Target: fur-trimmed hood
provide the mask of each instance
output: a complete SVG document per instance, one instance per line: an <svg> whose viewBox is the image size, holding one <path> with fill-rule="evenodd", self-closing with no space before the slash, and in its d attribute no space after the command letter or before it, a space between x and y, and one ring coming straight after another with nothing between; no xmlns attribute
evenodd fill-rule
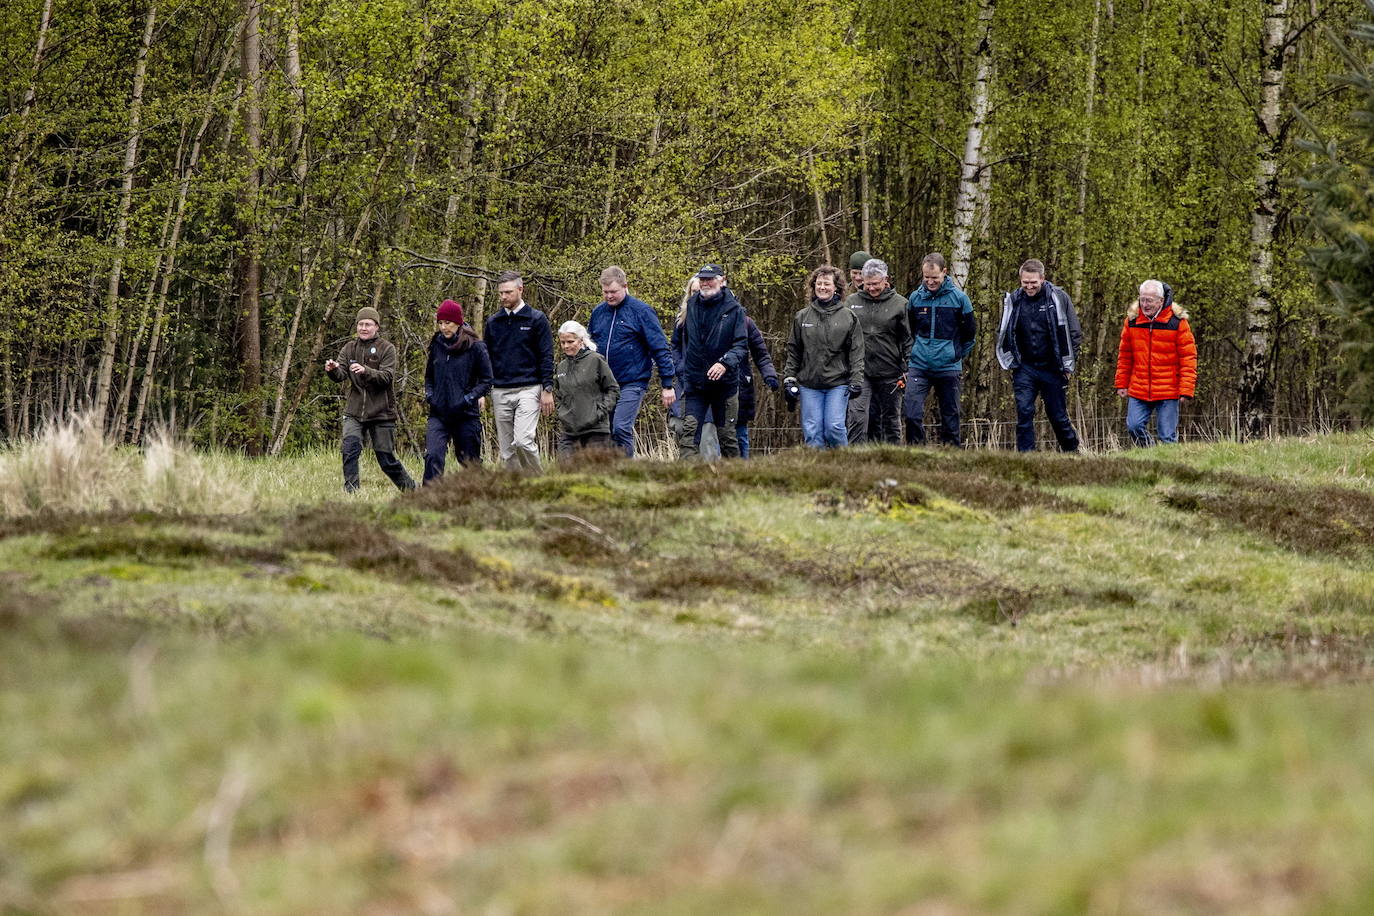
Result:
<svg viewBox="0 0 1374 916"><path fill-rule="evenodd" d="M1181 319L1187 320L1189 316L1185 310L1174 302L1172 289L1168 284L1161 281L1164 293L1164 303L1160 310L1159 315L1172 308L1173 314ZM1133 301L1128 308L1126 315L1127 322L1133 320L1141 313L1138 301Z"/></svg>

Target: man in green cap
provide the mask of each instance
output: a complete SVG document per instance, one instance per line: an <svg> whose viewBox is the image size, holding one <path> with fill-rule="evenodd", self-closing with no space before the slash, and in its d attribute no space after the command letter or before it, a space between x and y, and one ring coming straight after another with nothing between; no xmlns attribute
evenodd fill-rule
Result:
<svg viewBox="0 0 1374 916"><path fill-rule="evenodd" d="M330 379L347 385L341 446L345 492L359 490L358 462L365 440L369 441L382 471L402 490L413 490L416 485L394 453L396 413L393 391L393 379L398 366L398 355L394 345L379 337L380 317L376 309L365 307L358 311L356 318L356 337L345 344L335 359L325 360L324 367Z"/></svg>
<svg viewBox="0 0 1374 916"><path fill-rule="evenodd" d="M862 270L864 266L872 257L868 252L860 250L852 253L849 259L849 281L846 291L846 295L851 295L859 291L862 286Z"/></svg>

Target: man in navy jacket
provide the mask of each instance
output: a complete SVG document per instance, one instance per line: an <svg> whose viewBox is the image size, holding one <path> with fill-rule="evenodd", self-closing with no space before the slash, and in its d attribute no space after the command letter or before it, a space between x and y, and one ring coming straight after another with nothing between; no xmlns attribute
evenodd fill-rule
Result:
<svg viewBox="0 0 1374 916"><path fill-rule="evenodd" d="M627 293L627 276L621 267L609 266L600 274L603 301L594 308L587 326L589 334L606 360L620 388L620 395L612 421L612 438L628 457L634 456L634 426L656 362L662 389L662 403L666 410L677 400L674 388L674 366L671 352L657 315L649 305Z"/></svg>
<svg viewBox="0 0 1374 916"><path fill-rule="evenodd" d="M1066 292L1045 279L1045 265L1039 259L1029 259L1020 266L1020 289L1004 294L1003 313L996 346L996 354L1002 367L1011 371L1017 414L1017 451L1030 451L1036 449L1035 400L1041 399L1061 451L1074 452L1079 449L1079 440L1068 413L1067 391L1081 343L1081 327L1071 300Z"/></svg>
<svg viewBox="0 0 1374 916"><path fill-rule="evenodd" d="M484 335L492 366L492 403L501 461L510 469L537 472L541 469L536 436L539 415L553 413L553 337L547 317L523 301L523 278L518 271L508 270L499 274L497 291L501 307L486 320Z"/></svg>
<svg viewBox="0 0 1374 916"><path fill-rule="evenodd" d="M702 286L688 301L684 322L675 332L683 337L684 412L679 442L680 457L688 458L698 457L701 433L708 411L717 431L722 457L739 457L737 433L739 371L748 354L744 309L726 284L722 267L709 263L696 274Z"/></svg>

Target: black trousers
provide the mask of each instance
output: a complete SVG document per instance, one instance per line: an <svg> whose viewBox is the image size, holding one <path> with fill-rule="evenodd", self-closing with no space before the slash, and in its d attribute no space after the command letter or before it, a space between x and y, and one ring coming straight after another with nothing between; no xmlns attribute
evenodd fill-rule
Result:
<svg viewBox="0 0 1374 916"><path fill-rule="evenodd" d="M617 445L612 434L596 432L570 435L560 430L556 446L557 455L566 457L576 451L584 449L604 448L609 449Z"/></svg>
<svg viewBox="0 0 1374 916"><path fill-rule="evenodd" d="M890 444L899 444L901 440L903 392L897 387L897 378L886 379L864 376L861 393L849 400L847 421L849 445L875 442Z"/></svg>
<svg viewBox="0 0 1374 916"><path fill-rule="evenodd" d="M345 416L343 422L343 430L341 447L344 484L345 491L352 492L360 488L358 461L366 440L370 443L380 468L399 489L406 490L414 489L416 485L394 453L395 424L393 420L362 422L352 417Z"/></svg>
<svg viewBox="0 0 1374 916"><path fill-rule="evenodd" d="M1044 403L1046 414L1062 452L1078 451L1079 441L1069 416L1067 406L1067 381L1062 372L1022 365L1014 369L1012 379L1017 412L1017 426L1016 443L1018 451L1030 451L1037 448L1034 423L1036 397Z"/></svg>
<svg viewBox="0 0 1374 916"><path fill-rule="evenodd" d="M458 462L463 465L480 463L482 430L481 419L477 416L430 416L427 422L425 460L423 482L428 483L444 474L447 452L451 443Z"/></svg>
<svg viewBox="0 0 1374 916"><path fill-rule="evenodd" d="M908 372L904 406L907 445L923 445L927 442L924 426L926 402L931 389L935 391L940 413L939 441L943 444L961 447L961 426L960 399L962 384L961 373L933 373L912 369Z"/></svg>

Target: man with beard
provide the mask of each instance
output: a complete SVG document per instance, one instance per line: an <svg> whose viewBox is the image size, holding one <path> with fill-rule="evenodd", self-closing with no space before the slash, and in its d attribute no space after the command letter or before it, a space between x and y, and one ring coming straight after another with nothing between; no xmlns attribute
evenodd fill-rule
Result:
<svg viewBox="0 0 1374 916"><path fill-rule="evenodd" d="M722 458L740 457L736 429L738 409L738 371L747 354L747 336L744 310L726 284L723 270L719 265L707 264L696 273L701 288L688 299L683 323L678 329L683 355L684 408L679 443L680 458L689 459L699 457L701 431L709 411L718 436Z"/></svg>

